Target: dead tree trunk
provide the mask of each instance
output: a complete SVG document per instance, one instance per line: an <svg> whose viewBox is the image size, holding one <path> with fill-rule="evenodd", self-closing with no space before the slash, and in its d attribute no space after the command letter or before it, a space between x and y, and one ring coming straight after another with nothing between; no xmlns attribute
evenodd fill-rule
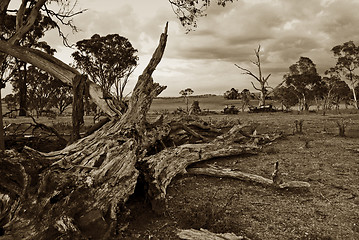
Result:
<svg viewBox="0 0 359 240"><path fill-rule="evenodd" d="M0 239L109 239L113 234L121 213L121 207L134 192L140 174L144 177L148 195L155 208L164 200L166 189L173 177L183 172L189 164L217 157L236 155L256 151L257 143L268 141L268 136L260 140L253 132L253 127L249 126L237 127L206 144L207 138L188 129L187 133L204 141L200 144L188 144L175 147L162 146L160 151L153 151L154 147L171 133L171 126L162 122L162 117L152 124L147 121L146 116L153 99L166 88L153 81L152 74L163 56L167 39L167 26L161 36L159 43L148 65L138 79L126 112L122 115L114 112L110 106L104 105L96 85L88 82L91 96L112 119L92 134L77 141L60 151L48 153L41 153L25 147L21 154L9 150L0 157L0 230ZM29 62L40 57L46 69L65 81L73 81L78 74L75 70L52 58L36 51L30 50L21 56L28 57ZM21 49L0 41L0 52L3 46L9 46L9 53L18 54ZM253 141L248 144L240 144L243 137Z"/></svg>
<svg viewBox="0 0 359 240"><path fill-rule="evenodd" d="M150 146L160 137L158 133L162 133L161 126L152 128L146 121L146 114L150 107L152 100L166 88L154 82L151 76L160 61L164 52L167 38L167 25L165 31L161 36L159 44L150 62L139 78L133 93L127 112L119 118L115 117L98 131L89 136L79 140L60 151L44 154L25 148L23 152L24 156L10 152L0 160L2 175L0 200L5 207L1 210L0 221L3 238L10 239L55 239L60 236L75 239L89 238L94 239L108 239L113 231L119 211L118 206L126 202L128 198L134 191L139 173L135 166L136 162L146 154L146 149ZM90 91L95 88L90 86Z"/></svg>

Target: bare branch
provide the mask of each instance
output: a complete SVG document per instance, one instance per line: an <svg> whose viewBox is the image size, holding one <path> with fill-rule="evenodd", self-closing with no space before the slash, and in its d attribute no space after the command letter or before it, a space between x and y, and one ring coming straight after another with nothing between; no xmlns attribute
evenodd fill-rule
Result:
<svg viewBox="0 0 359 240"><path fill-rule="evenodd" d="M262 90L258 88L253 84L255 83L251 82L252 85L255 90L261 91Z"/></svg>
<svg viewBox="0 0 359 240"><path fill-rule="evenodd" d="M13 44L21 39L32 27L34 25L35 21L36 20L40 10L47 0L38 0L35 5L32 9L29 15L26 20L26 22L21 24L21 26L17 29L16 33L7 41L11 44ZM24 0L24 1L28 2L25 0Z"/></svg>
<svg viewBox="0 0 359 240"><path fill-rule="evenodd" d="M245 72L241 74L246 74L252 76L254 78L259 82L260 82L260 79L256 76L249 70L245 68L238 66L240 65L234 64L235 66L244 71Z"/></svg>
<svg viewBox="0 0 359 240"><path fill-rule="evenodd" d="M268 74L268 75L265 79L264 77L264 82L268 84L267 82L269 78L271 75L272 74Z"/></svg>
<svg viewBox="0 0 359 240"><path fill-rule="evenodd" d="M72 29L73 32L77 32L78 28L73 24L72 17L73 17L80 14L88 10L86 9L75 12L73 12L73 10L76 5L77 1L73 4L73 6L70 10L63 12L65 13L57 12L57 13L50 9L48 9L46 5L43 6L41 10L42 10L46 13L48 17L52 19L54 18L58 21L63 25L68 26ZM54 21L56 27L58 31L59 36L63 39L63 42L64 46L72 48L74 44L69 44L67 36L64 34L59 25Z"/></svg>

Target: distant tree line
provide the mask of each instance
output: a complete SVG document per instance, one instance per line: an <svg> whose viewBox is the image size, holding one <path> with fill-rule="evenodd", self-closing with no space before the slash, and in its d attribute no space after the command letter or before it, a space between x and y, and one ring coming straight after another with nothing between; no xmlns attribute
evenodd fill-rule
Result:
<svg viewBox="0 0 359 240"><path fill-rule="evenodd" d="M324 111L334 108L338 109L341 102L347 105L354 105L358 110L359 76L355 71L359 66L359 47L356 46L353 41L349 41L337 46L333 47L331 51L337 60L336 65L325 71L324 76L320 76L317 71L316 66L310 58L306 57L300 57L298 61L289 67L289 72L283 76L283 82L272 90L270 95L267 89L270 88L267 81L269 76L265 78L262 77L260 66L259 49L255 51L257 59L254 63L258 66L260 74L258 78L248 70L237 65L236 66L246 72L243 73L252 76L260 82L261 78L262 85L266 87L255 90L261 90L260 105L262 105L269 96L281 102L282 106L287 109L297 105L300 111L305 110L309 110L309 107L315 105L318 110L322 107ZM241 92L233 88L224 93L225 99L243 99L243 91Z"/></svg>

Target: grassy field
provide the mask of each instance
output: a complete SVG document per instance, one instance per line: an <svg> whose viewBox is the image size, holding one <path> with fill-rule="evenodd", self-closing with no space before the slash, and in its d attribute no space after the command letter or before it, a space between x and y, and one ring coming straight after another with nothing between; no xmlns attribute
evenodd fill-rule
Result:
<svg viewBox="0 0 359 240"><path fill-rule="evenodd" d="M168 190L166 210L162 215L156 215L141 202L133 202L128 206L131 210L130 224L118 239L178 239L175 234L179 228L205 228L214 232L231 232L253 239L263 239L267 240L284 239L322 240L327 239L359 239L359 115L357 110L350 109L330 112L324 116L320 113L299 113L294 111L289 113L278 112L274 113L241 113L237 115L214 114L201 116L209 125L220 121L229 122L256 122L260 124L257 130L259 134L278 132L284 132L284 137L264 147L259 154L217 159L201 163L199 165L213 164L270 178L275 161L279 161L281 170L286 173L286 180L308 181L312 188L307 192L282 191L232 179L187 175L177 176L172 182ZM155 118L157 113L165 111L171 112L179 106L186 108L183 99L156 99L151 109L151 118ZM219 111L227 104L240 106L240 102L225 100L221 97L199 98L201 108ZM59 117L53 120L43 117L38 120L56 126L70 124L70 117ZM294 120L303 120L303 134L293 134ZM346 137L338 136L337 121L344 121L346 125ZM30 120L23 118L5 119L6 122ZM86 117L86 125L92 125L92 117Z"/></svg>

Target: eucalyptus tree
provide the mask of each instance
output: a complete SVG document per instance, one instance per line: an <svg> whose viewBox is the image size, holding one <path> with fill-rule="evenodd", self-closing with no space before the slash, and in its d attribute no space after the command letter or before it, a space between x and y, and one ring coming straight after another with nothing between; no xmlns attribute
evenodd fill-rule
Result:
<svg viewBox="0 0 359 240"><path fill-rule="evenodd" d="M187 113L189 114L189 100L188 98L190 94L191 96L194 92L191 88L187 88L185 89L180 91L179 94L184 97L185 100Z"/></svg>
<svg viewBox="0 0 359 240"><path fill-rule="evenodd" d="M73 96L72 95L72 91L71 87L58 80L54 80L51 86L54 90L50 99L50 101L49 106L58 109L60 115L62 115L64 112L72 103Z"/></svg>
<svg viewBox="0 0 359 240"><path fill-rule="evenodd" d="M123 93L128 80L129 74L131 74L137 65L138 58L136 55L137 51L128 40L128 39L117 34L110 34L106 36L102 36L95 34L89 39L85 39L77 42L76 45L77 51L72 54L75 61L76 66L89 76L91 80L101 86L102 90L105 95L110 96L111 88L115 87L115 96L119 102L123 100Z"/></svg>
<svg viewBox="0 0 359 240"><path fill-rule="evenodd" d="M295 64L293 64L289 67L289 71L284 77L285 83L287 87L291 86L294 90L300 104L299 109L302 110L304 109L307 110L309 109L310 98L314 96L314 91L317 86L321 84L321 76L317 72L316 66L310 58L305 57L301 57Z"/></svg>
<svg viewBox="0 0 359 240"><path fill-rule="evenodd" d="M336 67L333 67L325 71L325 75L323 78L324 83L325 81L326 87L326 95L324 98L323 108L324 112L323 114L325 114L325 110L330 109L333 104L339 109L339 105L340 101L350 100L351 96L351 91L347 83L346 82L341 80L340 70Z"/></svg>
<svg viewBox="0 0 359 240"><path fill-rule="evenodd" d="M299 101L297 97L296 92L293 86L282 86L280 87L275 89L273 93L275 98L279 100L282 106L282 111L284 106L286 110L291 110L289 109L299 103Z"/></svg>
<svg viewBox="0 0 359 240"><path fill-rule="evenodd" d="M332 51L334 55L337 59L336 67L341 70L345 77L349 82L352 90L354 101L355 106L357 109L359 108L358 103L357 95L355 89L358 84L359 80L359 76L356 72L356 69L359 68L359 47L356 46L353 41L349 41L342 44L343 45L338 45L332 48L331 52Z"/></svg>
<svg viewBox="0 0 359 240"><path fill-rule="evenodd" d="M229 99L233 100L234 99L238 99L240 96L240 94L237 89L233 88L231 88L231 89L227 91L224 93L224 97L225 99Z"/></svg>

